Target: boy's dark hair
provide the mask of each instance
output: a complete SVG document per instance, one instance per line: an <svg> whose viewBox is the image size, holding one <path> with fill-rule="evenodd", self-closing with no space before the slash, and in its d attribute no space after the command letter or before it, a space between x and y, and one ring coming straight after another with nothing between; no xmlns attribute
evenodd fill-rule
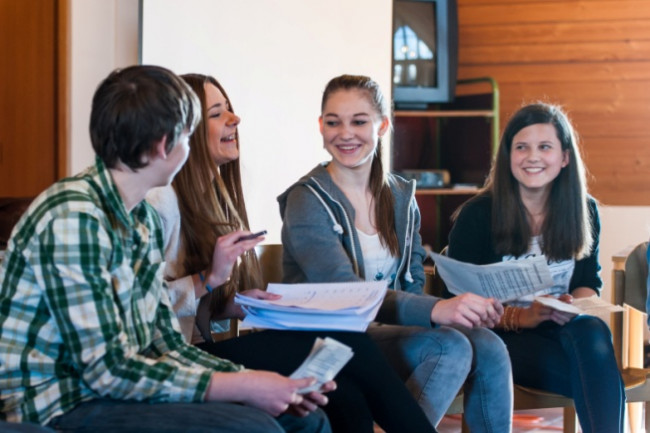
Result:
<svg viewBox="0 0 650 433"><path fill-rule="evenodd" d="M96 153L109 168L113 168L120 161L134 170L148 165L144 156L153 150L153 144L166 137L166 149L168 153L173 148L184 130L192 132L200 120L201 112L201 105L196 95L184 81L169 70L158 66L143 66L139 65L116 70L100 83L93 97L90 124L91 142Z"/></svg>

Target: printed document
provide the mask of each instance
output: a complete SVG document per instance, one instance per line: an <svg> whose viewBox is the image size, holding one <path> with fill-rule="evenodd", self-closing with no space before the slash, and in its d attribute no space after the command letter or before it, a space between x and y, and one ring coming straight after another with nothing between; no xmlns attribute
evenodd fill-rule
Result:
<svg viewBox="0 0 650 433"><path fill-rule="evenodd" d="M296 379L308 377L315 377L316 383L311 386L300 389L298 392L302 394L320 389L323 384L335 378L338 373L353 356L353 352L350 347L330 337L326 337L325 339L317 338L309 355L293 374L289 378Z"/></svg>
<svg viewBox="0 0 650 433"><path fill-rule="evenodd" d="M538 256L525 259L508 261L485 265L477 265L458 261L445 256L431 252L430 255L436 266L436 271L442 279L450 292L457 295L468 292L490 298L494 298L502 302L507 302L521 297L553 286L554 282L549 270L545 256Z"/></svg>
<svg viewBox="0 0 650 433"><path fill-rule="evenodd" d="M387 290L387 281L373 281L367 282L292 284L268 284L267 292L281 294L281 298L277 300L265 300L255 299L238 294L235 295L235 302L241 305L247 315L242 324L248 327L276 329L313 330L343 330L363 332L376 316Z"/></svg>
<svg viewBox="0 0 650 433"><path fill-rule="evenodd" d="M598 315L603 313L620 312L624 311L624 307L612 304L604 300L597 295L583 298L575 298L571 304L565 303L554 297L535 297L534 300L559 311L561 311L576 314Z"/></svg>

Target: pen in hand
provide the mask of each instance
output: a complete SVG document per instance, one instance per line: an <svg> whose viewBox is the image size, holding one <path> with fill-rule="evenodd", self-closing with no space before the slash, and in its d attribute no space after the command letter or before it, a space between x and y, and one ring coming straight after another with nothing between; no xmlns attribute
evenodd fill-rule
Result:
<svg viewBox="0 0 650 433"><path fill-rule="evenodd" d="M242 241L254 239L256 238L264 235L267 234L267 230L262 230L262 231L248 235L240 237L235 243Z"/></svg>

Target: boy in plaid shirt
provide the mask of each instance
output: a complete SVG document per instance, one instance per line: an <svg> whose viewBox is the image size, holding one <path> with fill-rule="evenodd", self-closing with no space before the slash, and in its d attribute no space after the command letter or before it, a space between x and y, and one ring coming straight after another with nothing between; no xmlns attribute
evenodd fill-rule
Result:
<svg viewBox="0 0 650 433"><path fill-rule="evenodd" d="M244 370L242 366L208 354L184 342L163 282L163 234L158 215L143 199L151 188L169 184L188 156L188 139L201 116L200 104L195 94L180 78L162 67L135 66L112 72L99 86L93 98L90 126L92 144L96 154L95 164L75 177L59 181L37 197L14 229L0 271L0 417L8 421L42 424L64 431L175 432L330 432L329 422L317 405L327 401L319 392L301 396L296 391L311 384L311 379L293 380L272 372ZM298 417L285 413L292 410L307 416Z"/></svg>

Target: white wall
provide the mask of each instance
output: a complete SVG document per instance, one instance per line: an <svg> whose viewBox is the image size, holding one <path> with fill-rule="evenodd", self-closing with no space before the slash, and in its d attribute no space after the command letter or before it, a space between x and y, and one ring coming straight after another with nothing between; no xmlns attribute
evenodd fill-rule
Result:
<svg viewBox="0 0 650 433"><path fill-rule="evenodd" d="M379 29L390 29L390 0L333 0L325 6L312 1L286 0L279 2L253 0L235 2L196 0L181 2L173 0L144 0L146 9L153 3L162 6L162 11L154 11L154 24L145 8L146 46L151 46L153 37L165 43L145 50L145 61L164 64L179 72L199 71L213 74L224 83L242 119L242 165L253 229L266 228L270 231L269 242L279 242L279 219L274 198L284 187L326 156L321 150L316 121L322 87L331 76L347 71L370 74L378 80L384 89L390 88L390 33ZM137 63L138 36L137 23L138 0L71 0L71 121L71 173L77 172L94 161L88 137L90 102L96 86L113 68ZM600 206L602 229L600 254L605 299L610 299L611 273L611 256L623 248L650 238L650 207ZM204 11L198 23L189 25L190 11ZM192 39L177 40L173 34L188 33ZM273 49L287 54L285 58L273 55ZM348 36L347 28L354 28L355 39Z"/></svg>
<svg viewBox="0 0 650 433"><path fill-rule="evenodd" d="M268 229L267 242L280 242L281 221L275 197L319 162L329 159L323 149L317 123L322 90L329 79L343 73L372 75L390 98L392 0L330 0L326 2L299 0L270 1L266 0L226 1L198 0L144 0L142 62L164 65L178 73L197 72L214 75L225 87L242 122L240 127L243 185L252 230Z"/></svg>
<svg viewBox="0 0 650 433"><path fill-rule="evenodd" d="M600 260L602 268L601 274L604 284L604 289L603 293L604 299L611 300L611 279L612 263L611 259L612 255L620 251L630 245L635 245L639 243L650 239L650 207L642 206L602 206L599 208L601 219L601 229Z"/></svg>
<svg viewBox="0 0 650 433"><path fill-rule="evenodd" d="M94 153L90 142L88 129L92 97L99 82L115 68L136 64L138 60L138 0L70 0L70 145L68 155L69 174L77 173L94 162Z"/></svg>

